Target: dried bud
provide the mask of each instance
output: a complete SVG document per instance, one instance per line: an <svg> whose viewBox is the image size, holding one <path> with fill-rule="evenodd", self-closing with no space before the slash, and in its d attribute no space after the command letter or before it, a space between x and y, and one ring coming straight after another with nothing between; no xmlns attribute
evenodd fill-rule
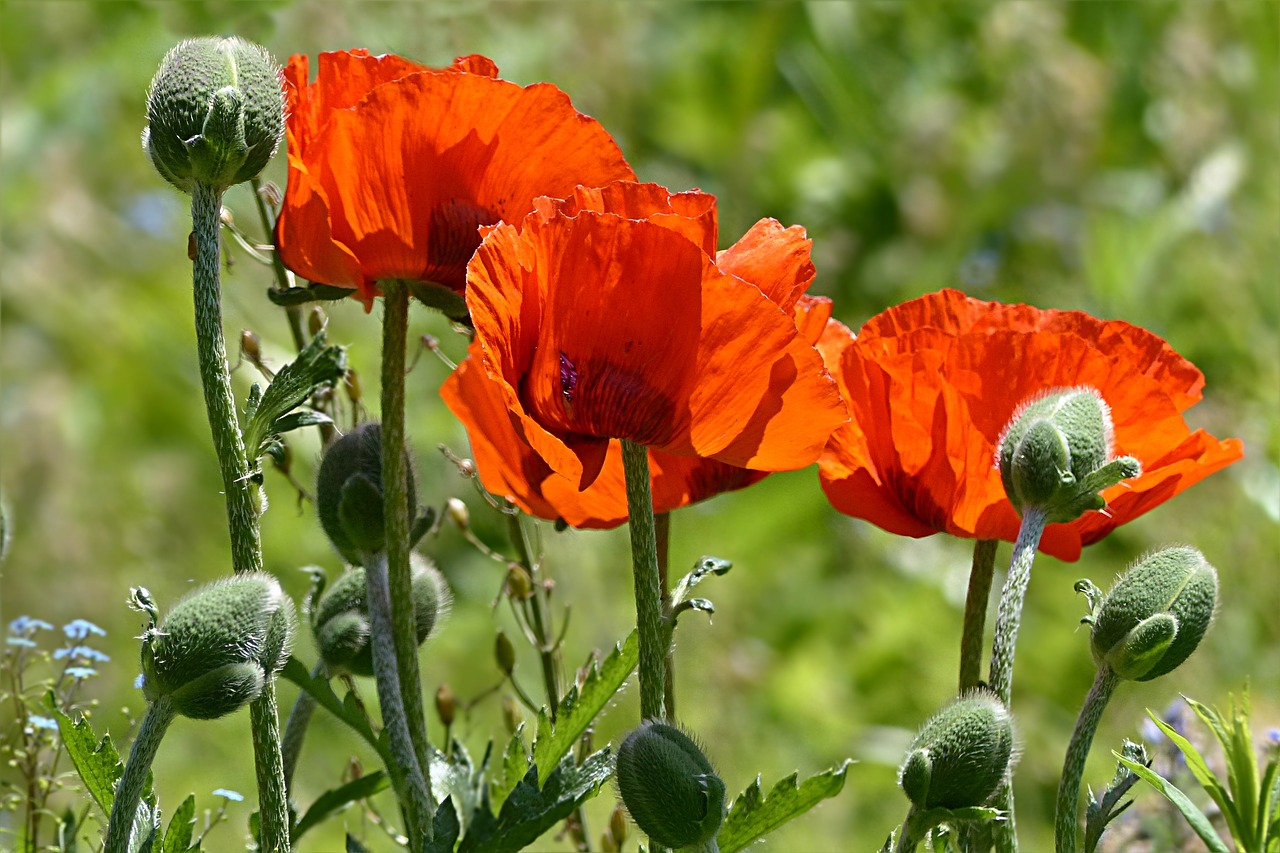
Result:
<svg viewBox="0 0 1280 853"><path fill-rule="evenodd" d="M1064 522L1073 520L1089 510L1101 509L1105 504L1099 492L1142 471L1138 461L1130 457L1111 460L1113 434L1109 408L1098 393L1090 387L1053 390L1023 404L1007 426L997 449L997 459L1006 493L1020 514L1030 507L1046 512L1048 522Z"/></svg>
<svg viewBox="0 0 1280 853"><path fill-rule="evenodd" d="M311 337L315 337L326 328L328 320L326 312L318 305L313 306L308 314L308 330Z"/></svg>
<svg viewBox="0 0 1280 853"><path fill-rule="evenodd" d="M1148 681L1172 671L1190 656L1205 634L1213 618L1218 588L1217 573L1198 550L1188 547L1173 547L1143 557L1124 573L1098 605L1092 618L1091 648L1099 666L1108 666L1116 675L1129 680Z"/></svg>
<svg viewBox="0 0 1280 853"><path fill-rule="evenodd" d="M505 727L509 734L514 735L523 722L523 712L514 698L509 695L504 695L502 701L502 714Z"/></svg>
<svg viewBox="0 0 1280 853"><path fill-rule="evenodd" d="M509 565L506 583L506 588L509 596L516 601L524 601L531 597L533 589L531 576L521 565L513 563Z"/></svg>
<svg viewBox="0 0 1280 853"><path fill-rule="evenodd" d="M514 670L515 662L515 650L511 641L504 632L499 631L495 641L495 659L500 669L505 675L510 676Z"/></svg>
<svg viewBox="0 0 1280 853"><path fill-rule="evenodd" d="M675 849L704 844L714 839L723 820L725 807L725 787L696 742L677 727L654 720L646 720L624 739L617 752L616 775L620 796L633 821L656 844Z"/></svg>
<svg viewBox="0 0 1280 853"><path fill-rule="evenodd" d="M447 728L451 726L455 720L457 704L455 695L447 683L442 683L436 692L435 699L436 710L443 725Z"/></svg>
<svg viewBox="0 0 1280 853"><path fill-rule="evenodd" d="M617 844L617 849L621 849L621 846L625 841L628 835L628 825L625 809L619 804L613 810L610 816L608 827L608 835Z"/></svg>
<svg viewBox="0 0 1280 853"><path fill-rule="evenodd" d="M347 571L325 590L314 607L311 620L312 631L319 652L331 674L347 672L360 676L374 676L370 636L371 626L367 606L367 585L365 569L357 567ZM447 584L440 572L424 557L415 552L410 555L411 587L417 631L417 641L420 646L434 633L448 612L451 604L451 595Z"/></svg>
<svg viewBox="0 0 1280 853"><path fill-rule="evenodd" d="M284 134L285 102L279 68L264 48L238 38L207 37L182 41L165 55L149 89L147 103L148 126L142 134L142 146L158 172L177 188L189 193L199 184L222 190L257 176L272 158Z"/></svg>
<svg viewBox="0 0 1280 853"><path fill-rule="evenodd" d="M142 650L143 692L150 703L166 696L179 714L196 719L213 719L230 713L258 697L264 686L287 662L294 626L294 607L273 576L265 573L243 573L200 588L175 605L161 625L144 633Z"/></svg>
<svg viewBox="0 0 1280 853"><path fill-rule="evenodd" d="M343 378L344 388L349 399L353 404L358 406L362 399L362 391L361 384L358 373L350 367L346 372Z"/></svg>
<svg viewBox="0 0 1280 853"><path fill-rule="evenodd" d="M385 532L382 504L382 446L380 424L367 422L331 444L325 454L318 473L316 493L316 501L322 526L335 548L350 564L359 565L363 563L363 554L385 549ZM407 501L410 518L415 514L416 502L413 476L408 476Z"/></svg>
<svg viewBox="0 0 1280 853"><path fill-rule="evenodd" d="M260 339L258 335L249 329L244 329L241 334L240 343L240 349L244 356L254 363L261 361L261 354Z"/></svg>
<svg viewBox="0 0 1280 853"><path fill-rule="evenodd" d="M1009 712L994 693L980 689L959 696L927 721L913 742L899 771L899 784L915 807L922 810L937 808L956 809L983 805L992 797L1015 761L1013 724Z"/></svg>

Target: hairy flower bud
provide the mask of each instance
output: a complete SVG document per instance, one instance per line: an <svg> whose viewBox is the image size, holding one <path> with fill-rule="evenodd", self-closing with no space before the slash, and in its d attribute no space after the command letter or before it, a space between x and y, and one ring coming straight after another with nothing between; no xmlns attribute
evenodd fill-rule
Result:
<svg viewBox="0 0 1280 853"><path fill-rule="evenodd" d="M959 696L927 721L912 743L899 772L899 784L915 807L921 809L942 808L955 809L983 805L993 796L1015 760L1014 735L1011 715L996 695L983 688Z"/></svg>
<svg viewBox="0 0 1280 853"><path fill-rule="evenodd" d="M148 127L142 133L142 146L162 178L189 194L198 183L221 190L259 175L276 151L284 133L285 103L279 67L262 47L238 38L206 37L182 41L165 55L151 84L147 100Z"/></svg>
<svg viewBox="0 0 1280 853"><path fill-rule="evenodd" d="M725 786L695 741L679 729L656 720L646 720L624 739L618 750L616 762L616 778L622 801L637 826L651 838L654 844L676 849L705 844L715 838L723 820L725 808Z"/></svg>
<svg viewBox="0 0 1280 853"><path fill-rule="evenodd" d="M273 576L265 573L243 573L200 588L175 605L160 626L144 633L142 650L143 692L149 703L166 696L179 714L196 719L213 719L230 713L258 697L268 679L283 667L288 658L294 627L294 606Z"/></svg>
<svg viewBox="0 0 1280 853"><path fill-rule="evenodd" d="M1116 675L1129 680L1148 681L1172 671L1190 656L1205 634L1213 618L1218 589L1217 573L1198 550L1188 547L1174 547L1153 553L1140 559L1120 577L1098 605L1092 617L1091 649L1099 666L1108 666Z"/></svg>
<svg viewBox="0 0 1280 853"><path fill-rule="evenodd" d="M326 589L314 607L311 619L312 630L319 653L331 674L347 672L360 676L373 676L374 672L370 640L371 626L367 605L365 569L357 567L348 570ZM451 604L451 594L443 575L424 557L414 552L410 554L411 588L417 631L417 641L420 646L432 635L448 612Z"/></svg>
<svg viewBox="0 0 1280 853"><path fill-rule="evenodd" d="M1098 493L1122 480L1139 475L1142 466L1130 456L1112 460L1113 429L1109 409L1098 393L1090 387L1053 390L1025 403L1011 420L999 442L997 460L1006 494L1020 514L1033 507L1045 512L1047 522L1065 522L1073 520L1089 510L1101 509L1106 504Z"/></svg>
<svg viewBox="0 0 1280 853"><path fill-rule="evenodd" d="M316 502L322 527L341 556L353 565L363 565L363 554L385 549L385 529L382 504L382 448L380 423L365 423L333 443L324 456L317 477ZM407 500L410 516L415 515L416 499L413 477L409 474L407 486Z"/></svg>

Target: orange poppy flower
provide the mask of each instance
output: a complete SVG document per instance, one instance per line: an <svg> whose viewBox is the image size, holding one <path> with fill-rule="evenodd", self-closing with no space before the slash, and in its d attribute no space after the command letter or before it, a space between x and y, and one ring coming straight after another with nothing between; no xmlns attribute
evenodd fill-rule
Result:
<svg viewBox="0 0 1280 853"><path fill-rule="evenodd" d="M497 67L483 56L462 57L445 69L433 70L393 55L374 57L362 50L319 54L317 80L308 84L308 58L295 54L286 65L288 182L275 238L283 261L294 272L312 281L354 289L369 309L381 278L433 282L461 294L465 285L465 266L480 241L478 226L520 220L540 195L568 195L577 184L600 184L635 177L614 141L598 122L577 112L563 92L547 83L523 87L497 78Z"/></svg>
<svg viewBox="0 0 1280 853"><path fill-rule="evenodd" d="M481 475L492 491L511 495L536 514L586 526L610 526L625 516L618 464L606 465L612 439L627 439L672 456L708 458L740 469L787 470L814 462L834 427L848 417L819 356L797 326L794 307L813 276L803 231L764 220L732 248L713 257L716 224L713 198L697 192L672 195L653 185L620 183L594 190L581 189L565 200L544 199L520 227L501 225L488 231L469 268L467 294L477 337L467 367L461 367L444 389L445 398L468 426ZM665 479L661 472L681 468L655 454L654 488L696 494L725 479L702 471ZM596 484L607 498L580 495L581 513L554 504ZM733 273L750 274L759 287Z"/></svg>
<svg viewBox="0 0 1280 853"><path fill-rule="evenodd" d="M1039 550L1072 562L1086 546L1243 456L1242 443L1236 439L1219 440L1200 429L1192 433L1181 414L1201 398L1203 375L1155 334L1124 322L1099 320L1083 313L979 301L947 289L898 305L869 320L854 340L852 334L823 350L849 407L852 421L835 432L819 464L823 489L839 511L868 520L891 532L916 537L942 532L969 538L1015 540L1020 521L1004 492L994 458L1000 434L1020 403L1047 388L1086 385L1098 390L1112 411L1116 454L1137 457L1144 473L1101 493L1108 506L1069 523L1048 525Z"/></svg>

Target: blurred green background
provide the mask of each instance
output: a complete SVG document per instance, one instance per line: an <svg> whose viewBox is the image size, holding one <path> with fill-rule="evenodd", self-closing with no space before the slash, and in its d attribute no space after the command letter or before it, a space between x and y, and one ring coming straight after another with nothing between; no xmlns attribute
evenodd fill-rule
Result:
<svg viewBox="0 0 1280 853"><path fill-rule="evenodd" d="M146 87L164 51L185 35L238 34L265 44L277 57L359 46L439 65L472 51L494 57L508 80L554 82L614 134L641 178L718 195L724 244L765 215L809 228L822 292L851 327L893 303L950 285L982 297L1117 317L1156 331L1207 374L1206 400L1188 414L1193 425L1245 440L1246 459L1089 549L1076 566L1041 557L1029 595L1013 701L1024 753L1016 785L1024 850L1048 850L1053 792L1070 728L1093 673L1072 582L1085 575L1103 584L1144 550L1173 541L1196 544L1222 572L1221 614L1200 652L1172 677L1121 689L1105 720L1085 782L1104 786L1121 737L1136 736L1144 707L1163 708L1181 691L1215 704L1251 679L1257 728L1280 725L1280 147L1276 3L663 3L7 2L1 7L3 320L0 454L14 537L3 577L3 619L29 613L59 625L81 616L105 627L112 661L88 687L100 702L95 723L123 737L142 700L133 688L140 617L123 606L130 585L147 585L163 605L229 570L223 505L194 362L185 200L157 178L139 149ZM672 564L683 568L705 551L734 560L734 572L703 587L718 607L713 621L689 617L680 630L676 681L683 722L700 735L731 791L856 758L845 792L768 841L769 850L874 850L906 813L894 771L913 729L953 692L970 542L900 539L830 510L811 470L783 474L675 517ZM566 652L570 667L624 636L633 620L625 533L558 532L542 527L557 599L574 605ZM427 544L456 589L453 619L424 655L427 693L445 680L465 700L498 680L490 652L496 623L513 633L508 611L490 609L503 572L449 529ZM155 766L161 799L171 807L193 790L203 808L219 786L248 793L211 849L236 849L254 798L246 714L213 723L177 722ZM442 442L465 454L467 439L436 397L446 368L427 355L410 376L409 414L423 501L466 498L481 537L503 549L503 529L435 449ZM281 476L267 472L273 505L262 523L267 565L299 600L306 589L305 564L339 568L312 515ZM238 250L224 282L227 330L254 329L275 365L290 357L285 317L264 298L270 272ZM357 746L335 723L318 720L298 772L304 804L337 780ZM352 300L330 305L332 339L346 343L376 410L378 320ZM306 839L302 851L340 850L343 824L378 847L380 832L352 810ZM496 697L456 727L476 756L503 727ZM618 737L637 715L633 686L601 721L596 742ZM410 334L434 334L456 359L464 344L439 317L415 308ZM240 227L261 236L247 188L226 197ZM312 479L317 448L312 438L293 442L297 476ZM536 657L523 647L516 675L536 693ZM588 813L597 833L613 799L606 790ZM1155 810L1155 793L1141 789L1136 813ZM235 374L240 395L254 378L247 364ZM267 175L283 183L283 155ZM540 849L568 849L549 835Z"/></svg>

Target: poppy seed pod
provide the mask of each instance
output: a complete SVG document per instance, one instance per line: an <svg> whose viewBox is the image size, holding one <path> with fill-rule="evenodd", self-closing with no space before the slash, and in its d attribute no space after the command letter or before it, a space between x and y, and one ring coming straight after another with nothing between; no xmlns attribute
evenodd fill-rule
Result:
<svg viewBox="0 0 1280 853"><path fill-rule="evenodd" d="M915 807L922 809L942 808L955 809L983 805L991 798L1008 773L1015 759L1014 733L1011 715L996 695L986 690L978 689L958 697L927 721L913 742L899 771L899 784Z"/></svg>
<svg viewBox="0 0 1280 853"><path fill-rule="evenodd" d="M1108 666L1116 675L1129 680L1148 681L1170 672L1188 658L1198 645L1212 621L1218 590L1217 573L1198 550L1188 547L1174 547L1157 552L1140 559L1122 575L1098 605L1092 618L1091 644L1094 657L1100 666Z"/></svg>
<svg viewBox="0 0 1280 853"><path fill-rule="evenodd" d="M144 633L142 651L143 693L150 703L167 696L177 713L195 719L213 719L230 713L258 697L268 679L283 667L288 658L294 627L294 606L273 576L263 573L245 573L215 582L190 594L173 607L160 626Z"/></svg>
<svg viewBox="0 0 1280 853"><path fill-rule="evenodd" d="M1021 515L1030 507L1046 512L1047 522L1069 522L1090 510L1102 509L1105 503L1099 492L1124 479L1138 475L1141 470L1138 460L1127 457L1112 461L1113 431L1109 408L1095 389L1083 387L1051 391L1024 404L1011 420L999 442L997 460L1006 494Z"/></svg>
<svg viewBox="0 0 1280 853"><path fill-rule="evenodd" d="M616 778L622 802L637 825L655 844L675 849L706 844L714 840L723 820L725 808L725 787L698 745L685 733L671 725L647 719L624 739L618 750L616 761Z"/></svg>
<svg viewBox="0 0 1280 853"><path fill-rule="evenodd" d="M161 176L188 194L198 184L221 190L259 175L275 153L284 134L285 104L280 68L262 47L238 38L209 37L184 40L165 55L150 87L147 100L148 127L142 133L142 147Z"/></svg>
<svg viewBox="0 0 1280 853"><path fill-rule="evenodd" d="M311 626L317 648L331 675L346 672L361 676L374 676L370 639L371 625L367 607L366 574L364 568L356 567L346 571L326 590L314 607L311 619ZM411 587L417 631L417 641L420 646L432 635L448 612L451 604L451 594L443 576L426 558L416 553L410 553Z"/></svg>
<svg viewBox="0 0 1280 853"><path fill-rule="evenodd" d="M363 565L363 553L382 551L385 547L385 533L382 504L382 448L380 423L365 423L333 443L325 453L317 477L316 502L322 527L341 556L353 565ZM416 495L411 473L407 485L407 502L411 518L416 510Z"/></svg>

